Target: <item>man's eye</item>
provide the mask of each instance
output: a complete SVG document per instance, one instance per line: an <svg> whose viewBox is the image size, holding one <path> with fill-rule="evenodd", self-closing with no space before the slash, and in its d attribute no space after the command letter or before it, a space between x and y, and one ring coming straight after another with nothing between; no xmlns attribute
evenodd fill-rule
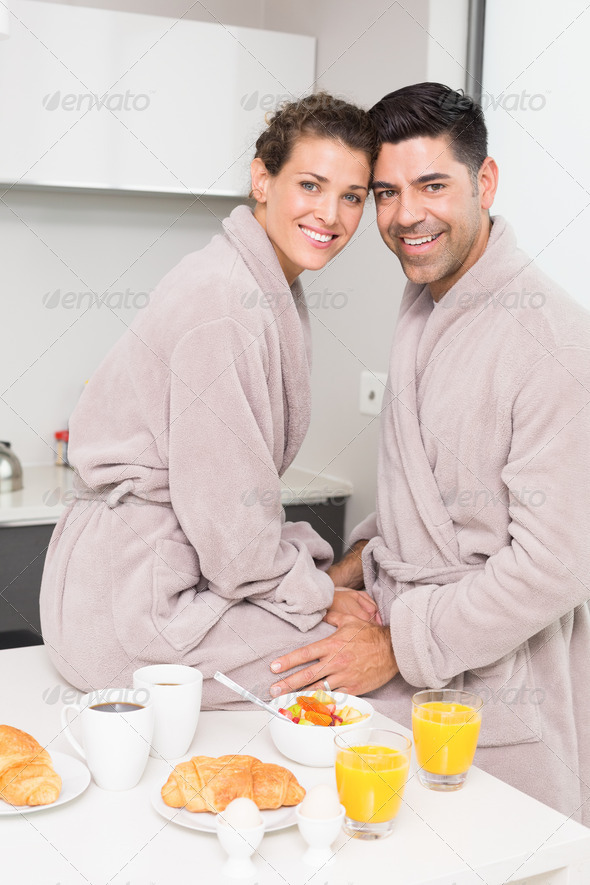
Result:
<svg viewBox="0 0 590 885"><path fill-rule="evenodd" d="M446 185L439 183L432 183L434 184L427 185L426 189L429 190L434 193L438 192L446 187L444 186Z"/></svg>
<svg viewBox="0 0 590 885"><path fill-rule="evenodd" d="M395 191L391 190L386 190L382 191L377 194L377 198L380 200L385 199L390 199L395 196Z"/></svg>

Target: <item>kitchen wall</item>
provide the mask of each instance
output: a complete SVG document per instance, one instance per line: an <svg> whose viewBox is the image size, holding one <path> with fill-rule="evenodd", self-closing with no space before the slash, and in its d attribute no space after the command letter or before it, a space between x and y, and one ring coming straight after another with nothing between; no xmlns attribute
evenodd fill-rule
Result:
<svg viewBox="0 0 590 885"><path fill-rule="evenodd" d="M538 16L534 0L522 0L517 4L500 0L487 5L483 81L490 150L501 170L495 210L506 217L515 228L520 246L552 277L586 308L590 310L590 296L584 262L579 259L585 252L590 236L588 149L590 142L590 118L586 110L585 82L588 45L588 4L582 0L567 0L554 8L550 16Z"/></svg>
<svg viewBox="0 0 590 885"><path fill-rule="evenodd" d="M185 254L204 245L236 203L222 198L197 201L184 197L109 195L12 190L0 202L1 282L5 333L0 355L0 437L11 441L24 463L50 462L53 431L64 426L87 377L147 300L147 295L162 275ZM323 273L304 276L314 320L313 421L298 464L352 481L355 491L348 513L349 528L374 506L378 419L359 415L358 404L360 370L386 371L389 343L405 280L395 259L383 245L377 233L372 202L354 241ZM369 106L383 94L406 83L438 78L456 87L463 86L468 0L417 0L407 7L384 0L357 2L293 0L210 0L206 8L197 3L185 14L196 19L313 35L318 38L317 85ZM187 0L70 0L71 4L181 17L188 6ZM104 294L111 310L93 303L93 293Z"/></svg>
<svg viewBox="0 0 590 885"><path fill-rule="evenodd" d="M265 27L264 20L265 0L214 0L207 0L203 2L191 0L59 0L64 5L99 8L121 11L190 19L209 22L217 22L230 25L260 28ZM40 2L54 2L54 0L40 0Z"/></svg>
<svg viewBox="0 0 590 885"><path fill-rule="evenodd" d="M392 333L405 281L397 260L382 243L375 223L375 206L371 198L355 240L320 275L305 275L313 304L314 359L312 424L298 460L307 467L351 480L355 491L347 513L348 529L374 509L376 485L376 460L379 420L359 413L359 380L362 369L386 373ZM385 94L411 82L437 78L457 88L465 84L464 66L467 36L467 0L420 0L404 6L379 0L343 4L337 0L299 0L296 6L287 0L276 0L267 4L265 27L318 35L317 85L335 93L343 93L362 105L369 107Z"/></svg>

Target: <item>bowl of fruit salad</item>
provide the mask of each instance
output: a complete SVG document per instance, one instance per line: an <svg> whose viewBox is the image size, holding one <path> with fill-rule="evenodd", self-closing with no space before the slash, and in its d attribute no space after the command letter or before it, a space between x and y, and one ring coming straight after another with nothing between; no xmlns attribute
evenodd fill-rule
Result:
<svg viewBox="0 0 590 885"><path fill-rule="evenodd" d="M270 723L270 733L275 746L283 755L292 760L308 766L319 767L334 766L334 739L337 734L342 734L360 725L368 725L374 713L372 705L365 699L339 692L309 691L302 690L278 697L270 703L285 715L284 721L272 716Z"/></svg>

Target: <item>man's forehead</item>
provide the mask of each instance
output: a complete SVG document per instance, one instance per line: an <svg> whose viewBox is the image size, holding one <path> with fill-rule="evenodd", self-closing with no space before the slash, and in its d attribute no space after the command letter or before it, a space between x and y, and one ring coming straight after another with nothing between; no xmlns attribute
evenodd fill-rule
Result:
<svg viewBox="0 0 590 885"><path fill-rule="evenodd" d="M431 177L436 173L442 173L448 176L457 173L460 166L454 154L448 137L442 136L435 138L425 136L408 139L395 144L385 143L381 146L375 166L375 179L394 183L393 179L401 179L406 183L424 179L425 176Z"/></svg>

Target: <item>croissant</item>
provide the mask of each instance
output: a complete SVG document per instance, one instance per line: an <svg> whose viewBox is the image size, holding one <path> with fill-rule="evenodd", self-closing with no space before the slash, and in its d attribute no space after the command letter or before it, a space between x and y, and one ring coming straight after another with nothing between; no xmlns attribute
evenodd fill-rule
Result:
<svg viewBox="0 0 590 885"><path fill-rule="evenodd" d="M244 755L228 755L219 757L197 756L176 766L161 791L163 802L174 808L184 807L190 812L222 812L234 798L244 797L252 799L259 809L275 809L285 805L296 805L303 799L305 792L291 772L279 765L263 763L255 757Z"/></svg>
<svg viewBox="0 0 590 885"><path fill-rule="evenodd" d="M26 806L49 805L59 797L62 783L61 778L54 769L50 755L32 736L12 726L0 725L0 798L13 805Z"/></svg>

